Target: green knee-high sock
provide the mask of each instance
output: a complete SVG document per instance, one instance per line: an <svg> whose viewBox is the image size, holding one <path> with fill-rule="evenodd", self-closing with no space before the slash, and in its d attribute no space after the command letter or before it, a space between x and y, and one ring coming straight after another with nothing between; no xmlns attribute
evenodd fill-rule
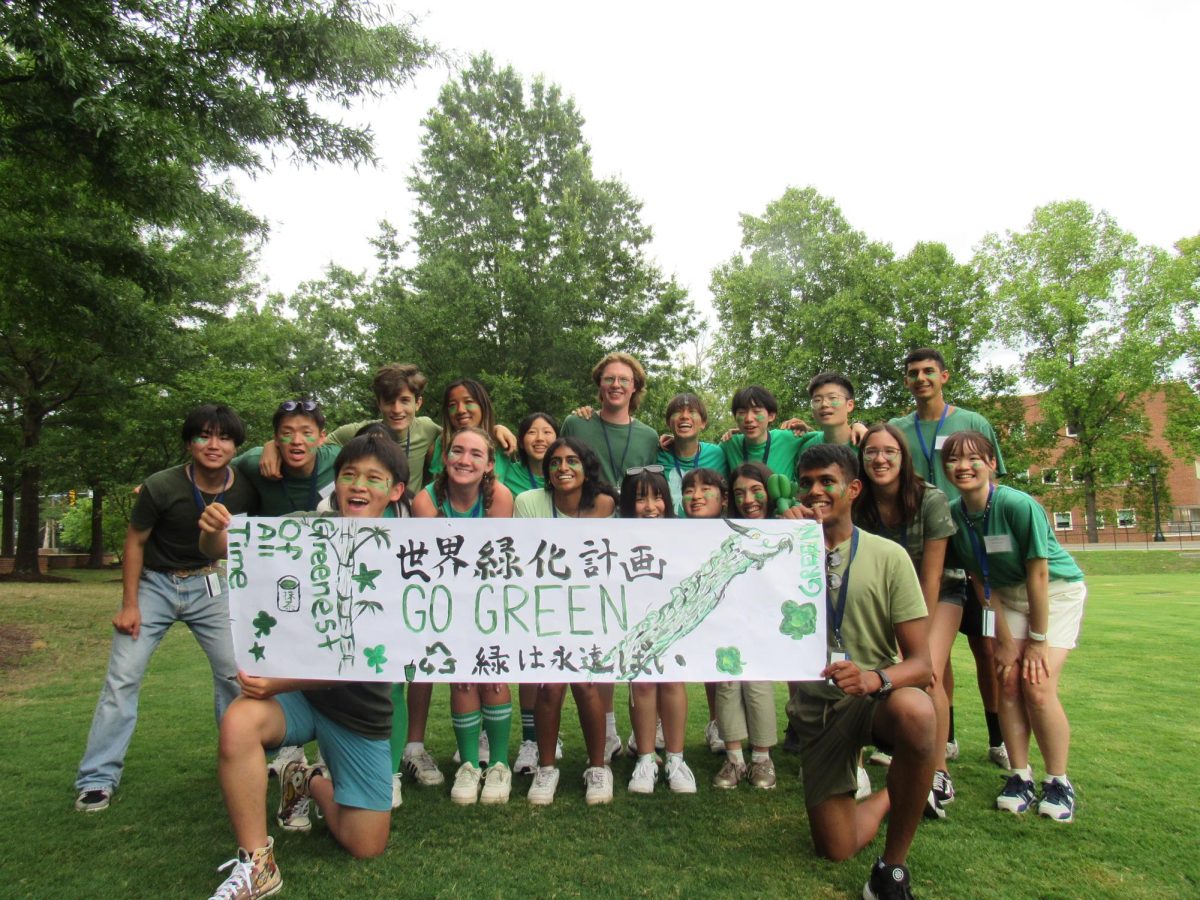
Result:
<svg viewBox="0 0 1200 900"><path fill-rule="evenodd" d="M393 720L390 741L392 772L396 773L401 771L403 752L406 745L408 719L405 695L405 683L393 683L391 691L391 697L393 704Z"/></svg>
<svg viewBox="0 0 1200 900"><path fill-rule="evenodd" d="M486 705L482 707L483 728L487 735L489 743L491 764L502 763L509 766L509 745L512 715L512 704L493 705Z"/></svg>
<svg viewBox="0 0 1200 900"><path fill-rule="evenodd" d="M452 723L460 759L464 762L470 762L475 768L479 768L479 738L481 730L482 715L478 709L470 712L458 713L452 713Z"/></svg>
<svg viewBox="0 0 1200 900"><path fill-rule="evenodd" d="M522 735L522 740L536 742L536 730L534 709L521 708Z"/></svg>

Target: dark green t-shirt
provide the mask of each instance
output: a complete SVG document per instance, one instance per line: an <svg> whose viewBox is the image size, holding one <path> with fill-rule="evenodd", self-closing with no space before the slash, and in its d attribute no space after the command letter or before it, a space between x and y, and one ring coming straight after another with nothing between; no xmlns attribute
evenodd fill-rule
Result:
<svg viewBox="0 0 1200 900"><path fill-rule="evenodd" d="M599 458L603 475L610 485L619 490L625 473L631 468L656 464L659 448L658 435L653 428L635 419L628 425L616 425L604 422L598 412L587 419L568 414L560 432L560 436L575 436L596 453Z"/></svg>
<svg viewBox="0 0 1200 900"><path fill-rule="evenodd" d="M440 426L430 418L422 416L414 419L408 431L403 433L391 432L394 440L405 447L406 456L410 469L407 490L410 497L423 486L426 480L425 463L426 454L431 444L440 434ZM339 447L343 446L351 440L361 428L371 424L386 424L379 420L368 420L340 426L328 435L327 443Z"/></svg>
<svg viewBox="0 0 1200 900"><path fill-rule="evenodd" d="M158 571L200 568L212 562L200 552L198 544L200 533L198 522L202 509L198 506L187 465L181 465L152 474L145 479L135 501L131 516L131 525L138 530L151 529L144 551L144 567ZM257 513L259 496L249 481L231 469L232 481L224 492L210 493L200 492L203 504L207 506L218 498L233 513Z"/></svg>
<svg viewBox="0 0 1200 900"><path fill-rule="evenodd" d="M981 432L989 439L995 448L998 467L997 474L1004 475L1006 470L996 434L987 419L977 413L950 405L944 421L932 420L918 420L915 413L893 419L888 422L902 432L908 445L914 468L918 476L938 487L952 501L960 494L946 474L943 464L941 444L946 437L959 431L974 430ZM918 421L921 429L918 435Z"/></svg>
<svg viewBox="0 0 1200 900"><path fill-rule="evenodd" d="M747 444L745 435L737 434L721 445L729 472L745 462L764 462L772 473L787 475L791 479L796 479L796 462L802 452L810 446L823 442L822 431L808 432L798 435L787 429L771 429L766 440L757 444Z"/></svg>
<svg viewBox="0 0 1200 900"><path fill-rule="evenodd" d="M255 448L237 457L233 463L240 475L253 485L259 495L259 514L263 516L283 516L304 510L315 509L320 501L329 496L332 491L334 476L333 464L341 448L330 444L326 444L317 448L317 457L312 476L299 478L289 477L284 469L284 478L277 480L264 478L258 470L263 448Z"/></svg>

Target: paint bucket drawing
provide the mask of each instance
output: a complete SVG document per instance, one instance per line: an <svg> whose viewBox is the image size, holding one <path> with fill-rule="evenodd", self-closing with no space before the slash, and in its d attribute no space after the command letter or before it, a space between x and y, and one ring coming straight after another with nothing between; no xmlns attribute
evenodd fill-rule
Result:
<svg viewBox="0 0 1200 900"><path fill-rule="evenodd" d="M285 575L277 581L277 606L280 611L293 612L300 610L300 582L295 576Z"/></svg>

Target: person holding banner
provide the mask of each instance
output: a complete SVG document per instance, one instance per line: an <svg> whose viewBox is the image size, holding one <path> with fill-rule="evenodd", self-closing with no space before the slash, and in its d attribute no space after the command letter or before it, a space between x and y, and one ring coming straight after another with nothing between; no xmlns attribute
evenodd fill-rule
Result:
<svg viewBox="0 0 1200 900"><path fill-rule="evenodd" d="M309 767L297 759L288 762L280 774L280 802L276 821L297 821L297 813L315 801L334 839L356 859L383 854L389 835L392 800L389 740L393 710L389 684L382 682L342 682L257 677L240 671L236 677L242 691L222 720L219 747L218 778L238 847L237 855L219 868L232 870L213 898L248 898L272 895L283 886L266 823L267 775L264 752L285 745L301 745L315 738L323 761ZM407 463L399 446L391 439L367 435L349 441L335 460L335 490L342 517L381 518L389 503L400 500L408 478ZM200 550L212 558L225 558L232 514L222 503L214 502L205 509L199 521Z"/></svg>
<svg viewBox="0 0 1200 900"><path fill-rule="evenodd" d="M508 746L512 715L511 694L508 684L456 683L451 686L451 715L460 763L450 795L452 801L461 805L506 803L510 797L512 772L508 764ZM419 494L413 505L414 517L475 518L506 518L512 516L512 493L495 479L495 447L487 433L477 425L465 425L452 435L442 460L443 464L433 483ZM484 777L481 768L481 734L486 734L490 764Z"/></svg>
<svg viewBox="0 0 1200 900"><path fill-rule="evenodd" d="M124 545L122 606L112 620L114 632L108 668L77 773L75 810L88 813L106 810L121 778L126 753L136 725L141 684L151 657L169 628L177 621L186 623L208 658L213 677L215 717L218 723L238 692L232 642L229 629L228 584L216 564L198 549L197 516L211 504L222 503L240 512L254 512L259 501L249 481L237 475L230 464L246 433L242 421L231 408L221 405L203 405L191 411L182 424L182 440L190 461L148 476L138 491Z"/></svg>
<svg viewBox="0 0 1200 900"><path fill-rule="evenodd" d="M584 442L577 438L564 436L555 441L547 451L545 459L545 485L543 489L527 491L516 497L515 518L609 518L615 509L615 490L602 480L600 460ZM576 682L569 685L577 708L589 763L584 773L585 799L588 805L612 803L613 779L606 746L604 701L597 684ZM567 686L563 683L547 683L538 685L535 721L538 750L538 763L527 798L532 805L548 805L553 802L560 776L555 764L562 708Z"/></svg>
<svg viewBox="0 0 1200 900"><path fill-rule="evenodd" d="M957 531L944 493L916 475L907 443L901 433L892 425L880 423L870 427L858 451L864 477L862 491L852 507L855 524L867 531L895 541L907 551L918 574L930 620L930 651L934 674L930 690L937 716L938 741L935 747L935 771L932 791L927 799L926 817L945 819L945 806L954 800L954 788L947 769L946 747L948 742L949 718L948 701L940 675L944 670L962 617L964 580L944 575L948 540Z"/></svg>
<svg viewBox="0 0 1200 900"><path fill-rule="evenodd" d="M778 740L777 716L774 683L767 681L726 681L718 684L716 695L717 720L727 759L712 781L714 788L733 789L743 780L760 789L773 789L777 782L776 771L769 752ZM734 468L731 477L733 512L741 519L770 519L767 485L772 473L763 462L744 462ZM742 743L747 740L751 743L751 760L748 767L743 758Z"/></svg>
<svg viewBox="0 0 1200 900"><path fill-rule="evenodd" d="M658 776L655 749L657 724L661 721L667 761L662 775L673 793L696 793L695 777L683 758L688 703L686 685L682 682L645 682L634 680L630 686L630 711L635 739L629 744L641 749L628 784L629 793L652 794ZM675 518L673 501L661 466L636 467L628 471L622 485L620 505L621 517L627 519L648 519Z"/></svg>
<svg viewBox="0 0 1200 900"><path fill-rule="evenodd" d="M995 641L994 661L1001 687L1000 721L1013 770L996 802L997 808L1020 815L1037 800L1029 757L1030 732L1035 735L1047 769L1037 813L1063 823L1073 822L1075 796L1066 772L1071 728L1058 695L1058 685L1067 656L1076 645L1086 599L1084 576L1070 555L1058 543L1044 511L1031 496L992 481L999 462L995 448L985 433L967 430L950 436L942 450L946 473L961 495L950 506L961 528L953 538L954 547L974 576L973 583L984 609L984 634ZM995 615L997 599L1003 615Z"/></svg>
<svg viewBox="0 0 1200 900"><path fill-rule="evenodd" d="M934 707L925 691L931 676L926 607L912 562L900 545L857 528L852 522L852 505L862 490L855 451L840 444L820 444L805 451L798 464L798 495L823 527L827 570L827 633L829 664L821 674L827 681L803 682L788 703L787 712L800 737L805 799L814 847L818 854L838 862L852 857L874 839L885 816L889 819L883 855L873 866L862 897L911 897L906 858L925 806L933 775ZM889 749L893 757L885 788L856 803L857 761L862 747L869 744Z"/></svg>

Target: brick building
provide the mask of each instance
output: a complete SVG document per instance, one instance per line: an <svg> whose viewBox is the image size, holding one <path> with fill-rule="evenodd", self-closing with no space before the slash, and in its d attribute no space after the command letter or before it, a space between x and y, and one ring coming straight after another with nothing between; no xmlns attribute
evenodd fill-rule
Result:
<svg viewBox="0 0 1200 900"><path fill-rule="evenodd" d="M1150 427L1150 445L1161 452L1168 462L1157 474L1160 496L1160 521L1163 534L1170 540L1200 539L1200 458L1180 459L1164 436L1167 414L1166 396L1162 390L1146 395L1144 411ZM1098 522L1101 542L1142 542L1155 531L1150 480L1147 474L1136 483L1124 482L1103 487L1097 492ZM1044 506L1062 543L1081 543L1086 541L1086 517L1078 495L1070 496L1060 486L1067 485L1074 475L1055 466L1062 450L1054 450L1042 465L1033 465L1025 472L1009 471L1009 483L1021 488L1024 481ZM1040 419L1039 395L1022 396L1026 423L1032 424ZM1069 439L1064 432L1060 440Z"/></svg>

